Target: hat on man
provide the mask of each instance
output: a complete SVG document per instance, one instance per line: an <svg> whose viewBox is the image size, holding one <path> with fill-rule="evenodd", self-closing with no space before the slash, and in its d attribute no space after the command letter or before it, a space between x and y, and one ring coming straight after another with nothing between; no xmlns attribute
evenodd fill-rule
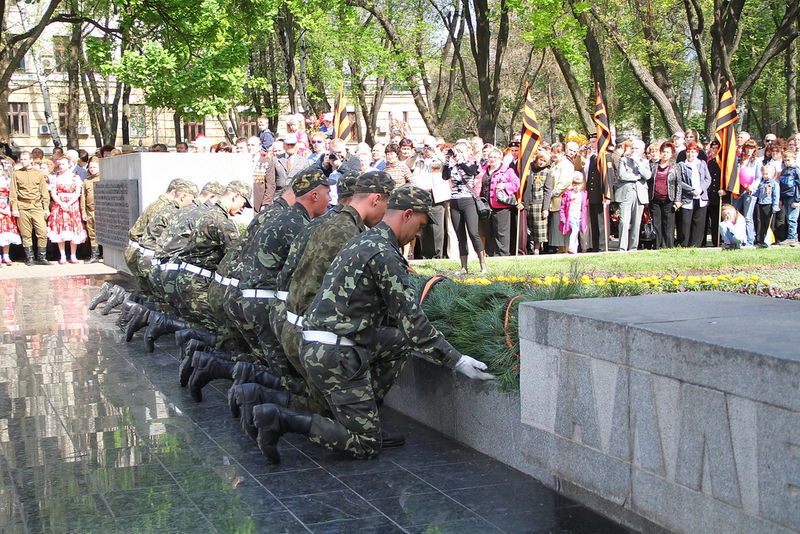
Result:
<svg viewBox="0 0 800 534"><path fill-rule="evenodd" d="M220 182L216 181L209 181L202 187L201 193L213 194L218 196L224 194L225 188Z"/></svg>
<svg viewBox="0 0 800 534"><path fill-rule="evenodd" d="M435 220L431 217L431 212L433 205L433 198L429 192L417 186L408 184L396 188L392 191L387 205L387 209L396 210L405 210L410 209L415 212L427 214L431 224L436 224Z"/></svg>
<svg viewBox="0 0 800 534"><path fill-rule="evenodd" d="M673 139L677 138L682 139L686 138L685 137L685 135L683 131L676 131L672 136Z"/></svg>
<svg viewBox="0 0 800 534"><path fill-rule="evenodd" d="M362 174L358 177L354 187L354 193L376 193L389 195L395 189L395 183L389 174L383 171L370 171Z"/></svg>
<svg viewBox="0 0 800 534"><path fill-rule="evenodd" d="M235 180L228 183L225 189L225 192L233 192L238 194L242 196L245 200L245 206L252 209L252 204L250 203L250 199L252 195L252 186L242 181L238 180Z"/></svg>
<svg viewBox="0 0 800 534"><path fill-rule="evenodd" d="M197 196L198 192L198 186L194 183L188 180L184 179L177 179L172 182L175 182L175 186L174 188L176 191L188 193Z"/></svg>
<svg viewBox="0 0 800 534"><path fill-rule="evenodd" d="M293 133L290 133L283 137L284 144L294 145L298 143L297 135Z"/></svg>
<svg viewBox="0 0 800 534"><path fill-rule="evenodd" d="M171 191L177 189L183 180L184 179L178 178L176 178L171 180L169 184L168 183L167 191Z"/></svg>
<svg viewBox="0 0 800 534"><path fill-rule="evenodd" d="M334 116L333 112L328 112L323 115L323 121L332 122L333 122Z"/></svg>
<svg viewBox="0 0 800 534"><path fill-rule="evenodd" d="M324 174L320 168L314 166L305 168L296 175L292 184L292 188L296 196L299 197L311 191L321 185L332 185L336 184L336 180L328 177Z"/></svg>
<svg viewBox="0 0 800 534"><path fill-rule="evenodd" d="M337 184L337 191L339 199L351 197L355 194L355 186L359 176L358 173L353 172L349 172L339 177Z"/></svg>

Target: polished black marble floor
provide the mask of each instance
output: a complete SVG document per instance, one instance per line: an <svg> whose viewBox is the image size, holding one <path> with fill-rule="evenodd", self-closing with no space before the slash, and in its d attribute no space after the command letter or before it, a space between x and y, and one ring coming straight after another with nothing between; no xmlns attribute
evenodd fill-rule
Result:
<svg viewBox="0 0 800 534"><path fill-rule="evenodd" d="M220 380L204 389L204 402L197 405L177 382L177 350L170 336L160 339L155 354L145 353L140 334L127 344L114 325L116 312L106 317L88 310L88 302L105 278L97 277L0 280L3 315L0 327L0 533L246 533L265 532L374 533L623 532L618 525L544 487L538 482L405 417L387 410L382 416L387 426L408 436L406 446L385 451L374 461L355 461L308 443L300 435L281 442L282 464L270 467L228 411L225 398L228 383Z"/></svg>

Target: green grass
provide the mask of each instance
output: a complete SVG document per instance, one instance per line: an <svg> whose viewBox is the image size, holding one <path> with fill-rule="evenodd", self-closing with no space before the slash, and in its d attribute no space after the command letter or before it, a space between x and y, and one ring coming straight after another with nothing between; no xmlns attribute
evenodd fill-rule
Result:
<svg viewBox="0 0 800 534"><path fill-rule="evenodd" d="M607 253L572 256L558 255L527 256L510 258L488 258L488 276L540 276L577 273L592 276L629 275L731 274L754 275L770 279L772 285L786 289L800 288L800 248L774 247L769 249L751 249L731 251L723 251L716 249L667 249L655 251L639 251L632 253ZM456 260L425 260L412 262L412 266L417 273L429 276L440 273L451 276L461 267ZM469 262L470 276L479 276L479 266L477 260Z"/></svg>

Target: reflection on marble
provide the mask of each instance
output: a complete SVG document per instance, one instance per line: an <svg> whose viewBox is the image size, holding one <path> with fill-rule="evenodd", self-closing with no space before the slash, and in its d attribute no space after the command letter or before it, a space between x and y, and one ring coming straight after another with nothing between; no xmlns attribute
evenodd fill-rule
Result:
<svg viewBox="0 0 800 534"><path fill-rule="evenodd" d="M407 434L407 446L386 451L375 461L358 462L320 448L295 435L281 442L283 464L268 466L253 442L242 433L239 422L230 418L225 401L227 382L212 383L204 392L206 401L197 405L177 383L177 351L168 335L159 340L154 355L143 351L140 335L127 345L114 325L115 313L105 316L88 311L88 301L106 278L100 276L0 281L3 314L0 318L0 533L56 533L311 532L517 532L521 531L620 532L619 526L544 488L541 484L402 416L386 411L384 421L391 429Z"/></svg>

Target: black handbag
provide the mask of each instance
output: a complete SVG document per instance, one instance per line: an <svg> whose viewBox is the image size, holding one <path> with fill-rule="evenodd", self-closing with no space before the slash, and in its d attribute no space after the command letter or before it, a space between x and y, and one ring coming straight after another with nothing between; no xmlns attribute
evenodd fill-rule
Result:
<svg viewBox="0 0 800 534"><path fill-rule="evenodd" d="M473 196L477 212L480 219L488 219L491 214L491 208L487 199L481 196Z"/></svg>
<svg viewBox="0 0 800 534"><path fill-rule="evenodd" d="M510 206L517 206L517 199L515 195L507 192L503 189L504 190L496 190L496 200L501 203Z"/></svg>

